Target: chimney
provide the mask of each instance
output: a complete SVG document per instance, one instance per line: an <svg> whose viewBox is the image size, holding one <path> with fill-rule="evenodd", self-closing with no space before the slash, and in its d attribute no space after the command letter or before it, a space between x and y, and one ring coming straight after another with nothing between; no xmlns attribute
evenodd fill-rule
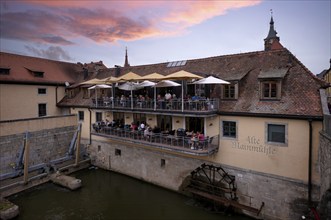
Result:
<svg viewBox="0 0 331 220"><path fill-rule="evenodd" d="M118 77L120 75L121 71L120 67L122 66L117 65L113 66L116 68L115 71L115 77Z"/></svg>

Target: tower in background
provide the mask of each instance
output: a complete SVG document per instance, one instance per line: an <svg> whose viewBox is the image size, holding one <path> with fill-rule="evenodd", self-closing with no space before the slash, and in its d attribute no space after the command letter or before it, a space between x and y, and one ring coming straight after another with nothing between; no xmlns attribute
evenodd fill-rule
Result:
<svg viewBox="0 0 331 220"><path fill-rule="evenodd" d="M264 40L264 50L267 51L269 50L280 49L284 47L280 44L280 39L277 35L277 32L275 31L273 18L272 11L271 9L271 15L270 26L268 35Z"/></svg>
<svg viewBox="0 0 331 220"><path fill-rule="evenodd" d="M129 67L130 65L128 61L127 48L126 46L126 49L125 60L124 67Z"/></svg>

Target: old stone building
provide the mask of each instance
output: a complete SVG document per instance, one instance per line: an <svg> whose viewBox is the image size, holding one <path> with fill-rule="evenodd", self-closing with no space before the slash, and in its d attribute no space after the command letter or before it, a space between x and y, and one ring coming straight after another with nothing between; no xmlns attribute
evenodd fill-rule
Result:
<svg viewBox="0 0 331 220"><path fill-rule="evenodd" d="M325 150L321 151L320 132L326 131L325 117L328 113L325 91L329 84L315 76L287 49L281 44L274 27L274 22L272 17L268 34L264 41L265 50L261 51L137 66L129 65L127 51L123 68L117 65L113 68L98 68L91 74L85 74L90 83L82 83L84 74L70 82L71 86L66 88L66 94L62 93L62 99L58 98L56 107L77 115L82 125L82 143L87 146L93 163L103 168L119 172L176 191L182 190L193 171L202 170L209 164L224 169L233 184L235 181L236 199L233 204L244 213L266 219L298 219L307 214L309 207L315 207L314 202L319 202L323 196L321 192L322 181L328 183L330 176L321 178L321 164L318 152L328 152L328 138L322 140ZM145 79L156 83L162 80L174 80L166 87L156 86L135 87L135 82ZM229 82L229 84L199 84L196 79L204 77L212 76ZM110 84L113 88L102 88L88 89L98 83ZM192 133L203 134L202 139L192 139ZM124 90L124 83L132 84ZM41 68L30 68L42 73ZM328 187L323 185L323 191L327 191ZM172 98L167 98L170 92ZM329 171L322 169L325 174ZM135 130L134 126L141 127ZM149 126L153 131L148 131ZM81 66L77 64L74 68Z"/></svg>

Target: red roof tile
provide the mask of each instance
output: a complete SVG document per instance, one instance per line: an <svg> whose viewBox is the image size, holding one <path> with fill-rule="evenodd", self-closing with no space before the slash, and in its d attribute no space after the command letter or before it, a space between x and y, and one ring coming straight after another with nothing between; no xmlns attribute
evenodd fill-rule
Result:
<svg viewBox="0 0 331 220"><path fill-rule="evenodd" d="M219 110L224 113L274 114L281 115L304 116L322 116L322 110L319 92L319 89L329 86L325 82L319 79L314 75L284 47L278 50L262 51L197 59L187 61L185 66L167 67L167 63L163 63L128 67L119 69L121 75L131 71L141 75L145 75L156 72L165 75L181 70L191 72L202 76L213 75L222 79L227 80L239 81L239 95L238 100L221 100ZM282 88L280 100L267 101L265 100L260 100L260 86L258 77L261 71L267 72L271 70L273 71L278 70L289 69L282 80ZM98 72L98 78L104 78L110 76L116 76L116 68L112 68ZM216 85L212 96L220 98L220 85Z"/></svg>
<svg viewBox="0 0 331 220"><path fill-rule="evenodd" d="M72 83L83 80L83 70L80 64L73 63L63 62L45 59L33 57L19 55L1 52L0 53L0 67L10 69L10 74L8 75L0 74L0 82L23 83L29 83L52 84L63 84L66 82ZM33 71L43 72L44 77L36 77L33 75Z"/></svg>

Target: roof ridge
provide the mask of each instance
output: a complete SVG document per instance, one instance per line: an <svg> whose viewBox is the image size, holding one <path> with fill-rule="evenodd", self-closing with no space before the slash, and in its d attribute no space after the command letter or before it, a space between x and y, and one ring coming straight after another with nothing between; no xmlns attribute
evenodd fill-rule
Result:
<svg viewBox="0 0 331 220"><path fill-rule="evenodd" d="M246 52L242 53L232 54L221 55L209 57L195 59L187 60L188 61L192 61L201 60L217 58L224 57L230 57L245 56L253 54L266 53L274 52L278 52L283 50L283 48L281 49L277 49L270 51L263 51L265 50L257 51Z"/></svg>
<svg viewBox="0 0 331 220"><path fill-rule="evenodd" d="M254 54L266 53L283 51L285 49L283 48L279 49L278 49L267 51L263 51L265 50L247 52L234 54L229 54L212 56L208 57L191 59L188 59L185 61L190 62L194 62L202 60L220 58L227 57L231 58L232 57L241 56L245 56L249 55ZM122 68L129 68L127 69L139 67L160 65L167 64L170 62L176 62L174 61L170 61L166 62L156 63L137 65L132 65L129 67L119 67ZM107 69L115 69L118 67L111 67ZM186 59L181 59L184 60Z"/></svg>
<svg viewBox="0 0 331 220"><path fill-rule="evenodd" d="M45 60L43 61L56 62L60 63L71 64L78 65L78 63L69 62L65 61L55 60L47 58L39 57L28 55L19 54L15 54L7 52L0 51L0 54L3 54L13 56L18 56L27 58L32 59Z"/></svg>
<svg viewBox="0 0 331 220"><path fill-rule="evenodd" d="M285 48L287 51L295 60L309 75L323 87L330 87L331 85L318 77L307 68L301 61L286 48Z"/></svg>

